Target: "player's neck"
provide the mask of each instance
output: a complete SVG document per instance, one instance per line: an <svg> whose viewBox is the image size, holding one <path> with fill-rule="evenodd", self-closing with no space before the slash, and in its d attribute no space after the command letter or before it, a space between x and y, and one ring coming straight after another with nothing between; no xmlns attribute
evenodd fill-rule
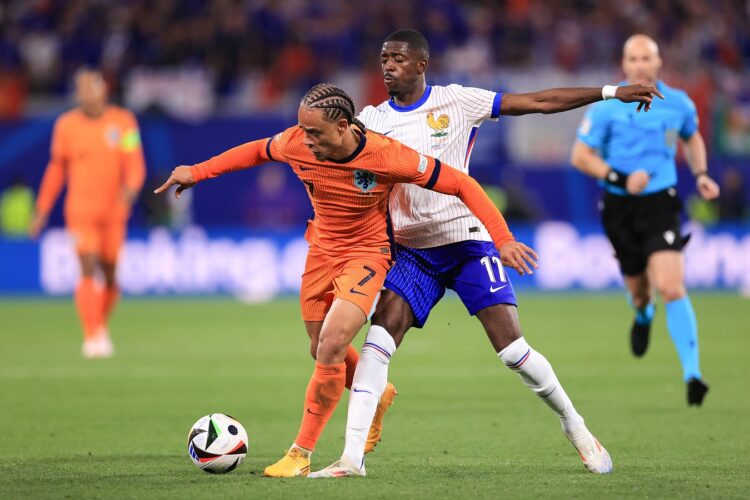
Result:
<svg viewBox="0 0 750 500"><path fill-rule="evenodd" d="M87 118L94 119L100 118L104 113L107 107L107 104L103 104L105 105L89 108L85 108L82 106L79 107L80 110Z"/></svg>
<svg viewBox="0 0 750 500"><path fill-rule="evenodd" d="M361 134L357 132L352 128L350 128L348 133L344 136L341 147L335 153L330 156L331 160L338 161L351 157L358 148L360 143L363 139Z"/></svg>
<svg viewBox="0 0 750 500"><path fill-rule="evenodd" d="M397 95L393 95L393 100L396 105L403 107L409 106L415 103L421 99L424 94L426 90L426 82L423 78L411 91L402 93Z"/></svg>

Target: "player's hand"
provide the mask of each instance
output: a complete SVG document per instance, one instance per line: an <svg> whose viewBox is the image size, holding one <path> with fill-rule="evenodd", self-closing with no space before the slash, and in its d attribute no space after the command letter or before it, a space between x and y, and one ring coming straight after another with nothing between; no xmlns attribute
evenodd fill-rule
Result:
<svg viewBox="0 0 750 500"><path fill-rule="evenodd" d="M717 199L720 193L720 189L717 183L706 174L701 174L696 179L696 188L700 195L704 200L712 200Z"/></svg>
<svg viewBox="0 0 750 500"><path fill-rule="evenodd" d="M165 183L154 191L155 194L159 194L163 192L173 185L177 185L178 186L175 192L175 197L179 199L183 191L192 187L196 184L190 166L186 166L182 165L175 168Z"/></svg>
<svg viewBox="0 0 750 500"><path fill-rule="evenodd" d="M644 170L638 170L628 175L626 182L626 189L628 193L633 195L637 195L643 192L649 182L650 178L649 174Z"/></svg>
<svg viewBox="0 0 750 500"><path fill-rule="evenodd" d="M537 261L538 257L534 250L522 243L517 241L511 241L498 249L500 253L503 266L514 268L520 275L529 274L533 274L532 268L538 268Z"/></svg>
<svg viewBox="0 0 750 500"><path fill-rule="evenodd" d="M34 214L32 221L29 228L29 236L33 239L37 239L42 231L46 226L48 221L48 217L43 215L38 214Z"/></svg>
<svg viewBox="0 0 750 500"><path fill-rule="evenodd" d="M655 87L636 84L637 85L619 86L616 91L615 98L625 103L635 102L639 102L637 109L637 113L644 109L649 112L654 95L664 100L663 94Z"/></svg>

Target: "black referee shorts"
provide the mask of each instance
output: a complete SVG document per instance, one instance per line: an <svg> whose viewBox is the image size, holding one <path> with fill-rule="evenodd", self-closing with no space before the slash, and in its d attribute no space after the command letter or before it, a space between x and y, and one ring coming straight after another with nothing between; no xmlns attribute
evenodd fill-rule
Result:
<svg viewBox="0 0 750 500"><path fill-rule="evenodd" d="M648 258L652 253L662 250L682 250L690 237L681 235L680 215L683 205L674 187L662 191L642 196L620 196L605 192L600 208L604 229L613 247L623 275L634 276L643 273L646 268Z"/></svg>

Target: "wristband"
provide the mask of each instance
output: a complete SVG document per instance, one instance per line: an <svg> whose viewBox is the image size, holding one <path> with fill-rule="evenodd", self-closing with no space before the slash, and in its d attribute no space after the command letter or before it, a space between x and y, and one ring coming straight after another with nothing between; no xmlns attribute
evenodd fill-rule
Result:
<svg viewBox="0 0 750 500"><path fill-rule="evenodd" d="M605 85L602 89L602 98L603 100L607 100L615 98L616 91L618 87L619 86L609 85Z"/></svg>
<svg viewBox="0 0 750 500"><path fill-rule="evenodd" d="M626 187L628 175L618 171L611 169L604 178L604 182L607 184L625 189Z"/></svg>
<svg viewBox="0 0 750 500"><path fill-rule="evenodd" d="M696 174L694 174L694 178L697 180L703 176L708 176L708 172L707 171L703 171Z"/></svg>

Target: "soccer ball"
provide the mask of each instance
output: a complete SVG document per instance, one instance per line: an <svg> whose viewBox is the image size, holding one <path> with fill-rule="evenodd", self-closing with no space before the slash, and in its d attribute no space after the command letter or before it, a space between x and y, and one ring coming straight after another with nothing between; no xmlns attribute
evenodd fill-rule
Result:
<svg viewBox="0 0 750 500"><path fill-rule="evenodd" d="M219 413L213 413L199 419L191 428L188 439L188 452L194 464L200 469L209 473L218 474L227 473L233 470L245 459L248 448L248 437L244 428L235 418Z"/></svg>

